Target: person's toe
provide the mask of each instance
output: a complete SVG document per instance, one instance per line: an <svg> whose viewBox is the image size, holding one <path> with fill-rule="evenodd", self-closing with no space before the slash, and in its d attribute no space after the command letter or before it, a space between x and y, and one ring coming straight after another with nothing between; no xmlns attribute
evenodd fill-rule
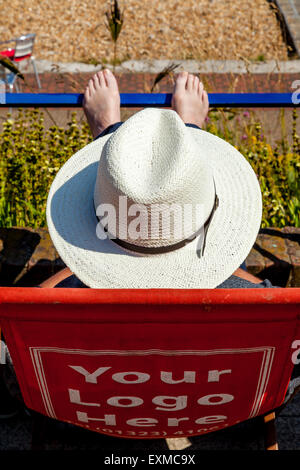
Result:
<svg viewBox="0 0 300 470"><path fill-rule="evenodd" d="M185 89L188 77L188 72L184 71L178 74L175 81L175 91L180 91Z"/></svg>
<svg viewBox="0 0 300 470"><path fill-rule="evenodd" d="M105 69L104 72L105 79L108 87L114 90L118 90L118 86L117 81L114 75L109 69Z"/></svg>
<svg viewBox="0 0 300 470"><path fill-rule="evenodd" d="M84 93L84 103L89 100L91 96L90 87L88 86L87 85Z"/></svg>
<svg viewBox="0 0 300 470"><path fill-rule="evenodd" d="M209 110L209 100L208 95L206 91L207 90L203 90L202 97L202 105L205 118L208 114Z"/></svg>
<svg viewBox="0 0 300 470"><path fill-rule="evenodd" d="M197 89L198 93L198 94L202 99L202 96L204 88L203 83L199 80Z"/></svg>
<svg viewBox="0 0 300 470"><path fill-rule="evenodd" d="M98 87L101 88L105 88L107 86L105 80L103 73L103 71L99 71L95 76L97 80L98 84Z"/></svg>
<svg viewBox="0 0 300 470"><path fill-rule="evenodd" d="M187 90L191 92L193 91L194 86L194 82L195 76L193 74L189 74L188 76L187 83Z"/></svg>
<svg viewBox="0 0 300 470"><path fill-rule="evenodd" d="M92 95L95 91L95 87L93 78L91 78L88 83L88 86L90 95Z"/></svg>
<svg viewBox="0 0 300 470"><path fill-rule="evenodd" d="M207 90L203 90L202 97L202 101L204 106L208 111L209 106L209 102L208 95L206 91Z"/></svg>
<svg viewBox="0 0 300 470"><path fill-rule="evenodd" d="M196 93L198 92L199 82L200 82L198 77L196 76L194 76L193 89Z"/></svg>

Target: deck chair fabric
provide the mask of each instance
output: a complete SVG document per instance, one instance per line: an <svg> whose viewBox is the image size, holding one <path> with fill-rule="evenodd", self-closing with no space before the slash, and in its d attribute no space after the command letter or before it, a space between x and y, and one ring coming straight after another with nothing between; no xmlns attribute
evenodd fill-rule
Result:
<svg viewBox="0 0 300 470"><path fill-rule="evenodd" d="M300 289L173 290L124 290L0 288L0 322L14 365L25 403L29 408L52 418L77 425L96 432L123 438L174 438L209 433L264 414L282 405L294 366L295 345L300 344L299 309Z"/></svg>

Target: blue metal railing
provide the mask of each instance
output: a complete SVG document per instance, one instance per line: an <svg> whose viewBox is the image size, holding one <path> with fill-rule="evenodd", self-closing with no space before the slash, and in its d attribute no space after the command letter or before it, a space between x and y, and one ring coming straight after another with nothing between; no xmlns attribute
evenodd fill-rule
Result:
<svg viewBox="0 0 300 470"><path fill-rule="evenodd" d="M249 108L256 107L299 107L299 103L292 99L293 93L209 93L209 99L210 107L222 108L223 107L245 107ZM45 107L49 108L62 107L81 107L82 103L83 95L76 93L2 93L0 96L0 107L8 107L12 108L19 107ZM136 108L143 107L171 107L171 102L172 94L164 93L121 93L121 107L132 107Z"/></svg>

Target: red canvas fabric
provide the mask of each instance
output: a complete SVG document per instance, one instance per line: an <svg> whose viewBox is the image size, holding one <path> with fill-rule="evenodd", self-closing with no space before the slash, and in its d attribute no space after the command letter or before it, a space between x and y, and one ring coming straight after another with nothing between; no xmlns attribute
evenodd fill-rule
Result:
<svg viewBox="0 0 300 470"><path fill-rule="evenodd" d="M1 51L0 54L1 55L8 57L16 62L20 62L21 61L27 59L31 57L31 54L27 54L23 56L15 58L14 59L15 49L9 49L7 50Z"/></svg>
<svg viewBox="0 0 300 470"><path fill-rule="evenodd" d="M0 289L0 320L12 357L25 402L28 407L56 419L72 423L97 432L125 438L160 438L189 436L212 432L265 413L279 406L283 401L293 367L292 357L294 340L300 339L299 314L300 289L259 289L172 291L161 290L137 291L77 289L11 289Z"/></svg>
<svg viewBox="0 0 300 470"><path fill-rule="evenodd" d="M14 56L15 50L13 49L10 49L6 50L2 51L1 50L0 55L5 56L11 58L15 57Z"/></svg>

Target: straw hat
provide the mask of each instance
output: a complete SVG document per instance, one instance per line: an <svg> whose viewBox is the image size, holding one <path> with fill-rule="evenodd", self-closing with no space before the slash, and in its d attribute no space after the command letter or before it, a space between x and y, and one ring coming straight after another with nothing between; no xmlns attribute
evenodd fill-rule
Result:
<svg viewBox="0 0 300 470"><path fill-rule="evenodd" d="M230 276L246 258L256 239L261 221L262 205L260 188L255 174L243 155L224 140L203 130L187 127L175 111L151 108L147 108L132 116L112 134L101 137L80 150L65 163L56 176L50 189L47 204L47 220L50 236L61 258L75 275L85 284L93 288L215 288Z"/></svg>

